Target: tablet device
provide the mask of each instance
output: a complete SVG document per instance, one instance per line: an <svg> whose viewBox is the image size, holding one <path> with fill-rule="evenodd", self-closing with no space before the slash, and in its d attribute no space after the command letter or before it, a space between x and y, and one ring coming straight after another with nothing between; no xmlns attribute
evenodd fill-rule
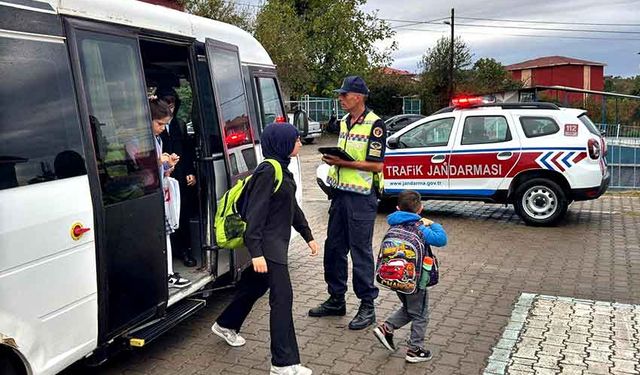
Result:
<svg viewBox="0 0 640 375"><path fill-rule="evenodd" d="M320 153L339 157L340 158L347 161L354 161L354 159L342 149L339 147L321 147L317 149Z"/></svg>

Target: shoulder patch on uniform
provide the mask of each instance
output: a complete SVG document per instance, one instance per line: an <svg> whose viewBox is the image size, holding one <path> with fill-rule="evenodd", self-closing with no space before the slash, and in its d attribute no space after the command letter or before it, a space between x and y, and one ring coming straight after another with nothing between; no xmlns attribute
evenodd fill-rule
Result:
<svg viewBox="0 0 640 375"><path fill-rule="evenodd" d="M378 138L382 137L384 133L382 127L374 127L372 131L373 136Z"/></svg>
<svg viewBox="0 0 640 375"><path fill-rule="evenodd" d="M381 142L373 141L375 142L371 142L370 147L371 149L376 150L381 150L382 148L382 144Z"/></svg>

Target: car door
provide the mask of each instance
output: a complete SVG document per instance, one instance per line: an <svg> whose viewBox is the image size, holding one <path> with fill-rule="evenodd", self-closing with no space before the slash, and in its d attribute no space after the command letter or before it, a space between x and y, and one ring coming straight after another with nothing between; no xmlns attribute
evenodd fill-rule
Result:
<svg viewBox="0 0 640 375"><path fill-rule="evenodd" d="M462 115L451 153L449 170L450 194L464 196L491 196L495 194L504 178L516 164L520 156L520 141L511 116L504 111L486 111L470 111Z"/></svg>
<svg viewBox="0 0 640 375"><path fill-rule="evenodd" d="M450 115L411 125L389 140L390 148L386 151L384 172L385 182L385 192L393 196L406 189L415 190L426 196L447 194L449 189L448 165L456 118Z"/></svg>

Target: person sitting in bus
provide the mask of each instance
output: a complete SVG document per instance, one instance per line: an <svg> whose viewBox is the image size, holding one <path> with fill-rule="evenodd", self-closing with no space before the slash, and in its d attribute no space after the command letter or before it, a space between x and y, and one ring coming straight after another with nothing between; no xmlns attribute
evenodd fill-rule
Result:
<svg viewBox="0 0 640 375"><path fill-rule="evenodd" d="M152 122L151 126L155 141L156 152L159 160L159 172L162 180L168 177L179 160L179 155L173 154L163 153L162 146L162 142L160 135L165 129L166 125L171 121L172 112L168 105L164 102L155 98L151 98L149 102L152 118ZM188 286L192 283L178 274L173 272L172 255L170 236L174 230L170 224L165 213L165 224L166 234L167 254L168 282L170 287L183 288Z"/></svg>
<svg viewBox="0 0 640 375"><path fill-rule="evenodd" d="M313 373L310 369L301 365L292 314L293 292L287 263L291 226L307 241L312 256L318 255L318 245L313 237L307 221L295 198L296 186L293 175L288 169L291 157L296 156L301 146L301 141L294 125L283 123L269 124L264 130L261 137L262 151L265 158L278 160L282 168L282 183L275 193L275 168L268 162L261 163L256 169L244 189L238 203L239 210L247 225L244 237L245 243L252 257L252 267L239 283L238 291L230 305L223 311L211 328L213 333L225 340L231 346L243 346L246 340L238 334L254 303L269 290L271 351L272 359L271 374L307 375Z"/></svg>

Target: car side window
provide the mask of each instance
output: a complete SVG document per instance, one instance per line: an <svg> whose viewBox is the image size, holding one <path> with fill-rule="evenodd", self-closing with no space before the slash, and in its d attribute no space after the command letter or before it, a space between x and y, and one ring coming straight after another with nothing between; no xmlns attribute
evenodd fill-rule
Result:
<svg viewBox="0 0 640 375"><path fill-rule="evenodd" d="M471 116L466 118L464 124L461 144L465 145L484 144L504 142L512 140L512 138L506 118L502 116Z"/></svg>
<svg viewBox="0 0 640 375"><path fill-rule="evenodd" d="M520 121L521 125L526 137L529 138L538 137L557 133L560 129L559 125L558 125L554 119L547 117L520 117Z"/></svg>
<svg viewBox="0 0 640 375"><path fill-rule="evenodd" d="M454 118L445 118L423 123L400 136L398 143L400 147L404 148L427 147L447 146L454 123Z"/></svg>

